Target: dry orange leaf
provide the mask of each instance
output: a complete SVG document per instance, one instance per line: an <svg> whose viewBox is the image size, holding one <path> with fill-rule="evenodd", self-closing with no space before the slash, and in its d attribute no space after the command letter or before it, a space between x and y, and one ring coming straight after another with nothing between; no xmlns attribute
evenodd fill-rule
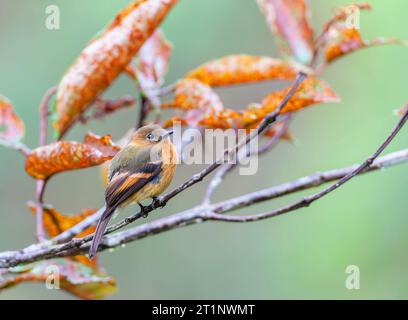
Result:
<svg viewBox="0 0 408 320"><path fill-rule="evenodd" d="M25 133L25 127L24 123L18 115L14 111L12 103L5 97L0 95L0 144L7 145L13 144L19 142L23 137Z"/></svg>
<svg viewBox="0 0 408 320"><path fill-rule="evenodd" d="M360 32L356 29L353 28L349 29L344 29L333 31L332 34L335 34L326 49L325 54L325 60L329 63L345 55L356 51L360 49L378 45L389 44L401 44L402 41L395 39L384 39L380 38L370 41L366 41L362 38Z"/></svg>
<svg viewBox="0 0 408 320"><path fill-rule="evenodd" d="M109 295L114 294L117 290L115 280L111 277L103 274L99 274L93 269L78 263L65 259L66 260L50 261L37 263L20 267L10 268L8 273L2 275L2 279L0 279L0 290L10 288L24 282L39 282L43 283L47 282L54 286L59 285L60 288L82 299L102 299Z"/></svg>
<svg viewBox="0 0 408 320"><path fill-rule="evenodd" d="M211 87L198 80L192 79L181 79L176 85L174 91L175 99L171 102L162 104L162 108L175 108L187 110L184 114L182 121L180 117L173 118L169 121L165 122L164 126L168 126L175 122L178 118L183 123L187 124L193 127L197 125L202 118L208 115L222 111L224 108L223 104L219 96L215 93Z"/></svg>
<svg viewBox="0 0 408 320"><path fill-rule="evenodd" d="M224 107L219 96L215 93L211 87L205 84L198 80L192 79L183 79L178 81L175 87L174 91L175 99L171 102L165 103L161 106L164 108L176 108L188 110L194 109L207 110L222 110Z"/></svg>
<svg viewBox="0 0 408 320"><path fill-rule="evenodd" d="M242 111L237 111L229 109L225 109L217 114L211 114L201 120L198 124L205 127L216 128L253 128L268 114L274 111L287 94L290 87L282 90L274 92L265 97L261 104L252 104ZM339 98L329 85L322 81L313 77L309 77L301 84L296 92L283 109L281 113L294 112L315 104L333 102L338 102Z"/></svg>
<svg viewBox="0 0 408 320"><path fill-rule="evenodd" d="M314 39L313 32L309 19L310 15L309 8L309 0L257 0L258 5L265 17L268 25L270 29L286 42L290 48L290 52L295 56L298 61L306 65L310 63L313 55L313 43Z"/></svg>
<svg viewBox="0 0 408 320"><path fill-rule="evenodd" d="M59 134L63 133L86 109L117 77L128 66L132 59L166 16L170 9L176 4L177 0L140 0L131 4L119 13L115 19L105 31L96 39L90 42L64 76L59 85L57 95L57 119L53 124Z"/></svg>
<svg viewBox="0 0 408 320"><path fill-rule="evenodd" d="M72 141L60 141L34 149L26 159L26 163L25 168L27 173L37 179L45 179L54 174L65 171L89 167L98 165L114 157L116 153L121 149L112 143L110 135L100 137L89 132L85 137L83 143Z"/></svg>
<svg viewBox="0 0 408 320"><path fill-rule="evenodd" d="M311 105L322 103L340 102L340 99L327 83L319 79L313 77L309 77L301 83L297 91L282 110L282 113L292 112L297 111ZM261 108L267 113L269 113L276 109L280 103L288 93L289 88L269 94L263 99Z"/></svg>
<svg viewBox="0 0 408 320"><path fill-rule="evenodd" d="M140 50L138 55L139 61L139 65L136 72L138 81L142 90L152 104L159 106L160 104L160 100L153 90L157 90L163 84L165 75L168 69L168 65L172 51L172 46L166 39L163 33L158 29L145 43Z"/></svg>
<svg viewBox="0 0 408 320"><path fill-rule="evenodd" d="M353 22L347 20L352 18L354 13L358 10L371 10L371 5L367 3L362 3L360 4L352 4L337 10L333 17L325 24L321 38L322 43L326 44L325 53L325 59L327 63L329 63L345 55L356 51L357 50L377 45L388 44L403 44L403 41L396 39L385 39L379 38L371 41L367 41L363 39L358 29L348 25ZM316 45L321 45L321 43Z"/></svg>
<svg viewBox="0 0 408 320"><path fill-rule="evenodd" d="M297 111L306 107L319 103L339 102L340 99L330 86L325 82L317 78L309 77L299 86L299 88L283 109L281 113ZM284 90L273 92L264 98L261 108L267 113L271 112L277 108L280 103L288 93L289 89L284 89Z"/></svg>
<svg viewBox="0 0 408 320"><path fill-rule="evenodd" d="M71 215L64 215L62 214L54 208L46 204L43 209L43 224L45 229L47 233L50 237L54 237L63 232L69 229L83 220L96 212L96 209L84 209L81 214ZM85 256L73 256L72 259L79 262L91 267L97 269L97 259L90 260ZM95 227L91 226L82 232L74 236L80 238L95 232ZM36 212L36 208L35 204L30 202L28 205L31 211L35 214Z"/></svg>
<svg viewBox="0 0 408 320"><path fill-rule="evenodd" d="M340 23L346 21L349 16L350 18L352 14L353 14L359 10L371 10L372 8L370 4L368 3L358 3L354 4L351 4L344 7L337 8L332 18L327 22L325 24L323 28L323 35L325 36L332 26L337 25L335 24Z"/></svg>
<svg viewBox="0 0 408 320"><path fill-rule="evenodd" d="M44 227L50 237L54 237L63 232L69 229L83 220L96 212L96 209L84 209L82 213L75 215L63 215L53 207L45 205L44 208L44 215L43 219ZM91 234L96 230L94 226L88 228L75 236L79 238ZM36 207L34 203L29 203L29 207L35 215Z"/></svg>
<svg viewBox="0 0 408 320"><path fill-rule="evenodd" d="M210 86L220 86L279 79L290 80L295 78L298 72L303 71L308 71L307 68L295 63L262 56L240 55L231 55L215 60L210 61L205 63L187 74L186 78L199 80L204 83Z"/></svg>

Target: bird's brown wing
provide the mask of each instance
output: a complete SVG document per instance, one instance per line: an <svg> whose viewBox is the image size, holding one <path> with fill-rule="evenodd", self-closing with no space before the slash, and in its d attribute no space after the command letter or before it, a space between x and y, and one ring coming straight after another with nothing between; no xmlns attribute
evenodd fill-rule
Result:
<svg viewBox="0 0 408 320"><path fill-rule="evenodd" d="M140 190L147 184L156 178L158 178L162 170L162 162L148 162L130 171L124 170L119 171L111 180L106 190L105 194L106 208L97 225L91 245L90 244L89 254L90 260L94 256L102 239L103 235L111 217L116 208L126 201L127 199Z"/></svg>
<svg viewBox="0 0 408 320"><path fill-rule="evenodd" d="M105 199L107 207L115 209L127 200L134 194L143 188L146 184L159 177L162 170L162 162L150 162L130 171L123 171L114 176L110 182L105 192Z"/></svg>

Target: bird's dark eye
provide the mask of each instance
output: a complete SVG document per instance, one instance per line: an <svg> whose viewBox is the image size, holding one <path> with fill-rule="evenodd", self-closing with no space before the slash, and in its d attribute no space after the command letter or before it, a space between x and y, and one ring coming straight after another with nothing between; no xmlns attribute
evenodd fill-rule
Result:
<svg viewBox="0 0 408 320"><path fill-rule="evenodd" d="M154 136L152 133L148 133L146 136L147 139L149 140L153 140Z"/></svg>

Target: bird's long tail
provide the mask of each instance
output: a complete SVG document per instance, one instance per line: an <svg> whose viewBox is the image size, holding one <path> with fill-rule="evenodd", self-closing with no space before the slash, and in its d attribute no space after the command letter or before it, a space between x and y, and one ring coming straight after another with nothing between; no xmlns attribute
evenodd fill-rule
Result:
<svg viewBox="0 0 408 320"><path fill-rule="evenodd" d="M98 249L99 245L101 241L108 224L112 216L112 215L116 208L108 208L110 207L106 208L99 221L97 225L95 233L90 246L89 253L88 252L89 259L92 259L95 255Z"/></svg>

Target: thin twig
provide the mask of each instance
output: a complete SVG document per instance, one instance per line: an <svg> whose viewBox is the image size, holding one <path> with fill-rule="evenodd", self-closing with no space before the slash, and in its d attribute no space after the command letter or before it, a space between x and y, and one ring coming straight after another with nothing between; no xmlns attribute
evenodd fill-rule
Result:
<svg viewBox="0 0 408 320"><path fill-rule="evenodd" d="M57 91L57 87L53 87L47 90L40 104L40 119L39 142L39 146L44 146L47 142L48 122L49 108L49 104L52 97ZM38 179L36 183L36 233L37 241L40 242L44 241L45 237L43 222L43 200L45 189L47 184L47 180L40 180Z"/></svg>
<svg viewBox="0 0 408 320"><path fill-rule="evenodd" d="M43 198L45 190L46 184L46 180L42 180L38 179L36 182L36 237L38 242L41 242L45 240L45 234L43 222Z"/></svg>
<svg viewBox="0 0 408 320"><path fill-rule="evenodd" d="M103 207L93 214L89 216L77 224L54 237L50 240L54 243L63 243L70 240L83 231L93 225L95 225L104 211L105 210L105 206L103 206Z"/></svg>
<svg viewBox="0 0 408 320"><path fill-rule="evenodd" d="M222 165L216 172L214 176L210 182L206 191L206 193L202 203L204 204L208 204L211 202L211 198L213 194L217 188L222 183L225 176L236 168L240 161L236 161L235 163L227 163ZM261 147L253 154L261 155L269 151L275 146L285 132L286 132L290 119L289 115L282 118L282 125L277 131L275 135L271 138ZM248 157L251 152L250 147L243 157Z"/></svg>
<svg viewBox="0 0 408 320"><path fill-rule="evenodd" d="M92 119L103 119L107 115L117 111L121 109L130 107L135 104L135 100L131 95L127 95L123 97L118 99L105 99L97 98L94 103L95 108L93 112L89 115L82 114L79 118L79 121L83 124L85 124Z"/></svg>
<svg viewBox="0 0 408 320"><path fill-rule="evenodd" d="M48 122L49 108L49 102L53 95L55 95L57 91L57 87L53 87L49 89L48 89L45 94L40 104L40 128L39 141L39 145L42 146L46 145L47 141Z"/></svg>
<svg viewBox="0 0 408 320"><path fill-rule="evenodd" d="M13 142L1 141L1 144L15 150L19 152L26 157L31 153L31 149L25 144L21 142Z"/></svg>
<svg viewBox="0 0 408 320"><path fill-rule="evenodd" d="M135 129L137 129L143 126L146 118L148 116L149 110L149 106L150 104L148 99L142 92L140 95L140 110L139 114L135 127Z"/></svg>
<svg viewBox="0 0 408 320"><path fill-rule="evenodd" d="M254 215L244 216L240 216L224 215L212 212L208 214L209 218L213 220L232 222L248 222L261 220L279 215L308 206L317 200L323 197L337 189L356 176L369 168L374 161L384 150L396 136L408 119L408 109L391 133L375 152L375 153L365 160L362 164L333 184L319 192L311 196L307 196L296 202L287 206L268 212Z"/></svg>

